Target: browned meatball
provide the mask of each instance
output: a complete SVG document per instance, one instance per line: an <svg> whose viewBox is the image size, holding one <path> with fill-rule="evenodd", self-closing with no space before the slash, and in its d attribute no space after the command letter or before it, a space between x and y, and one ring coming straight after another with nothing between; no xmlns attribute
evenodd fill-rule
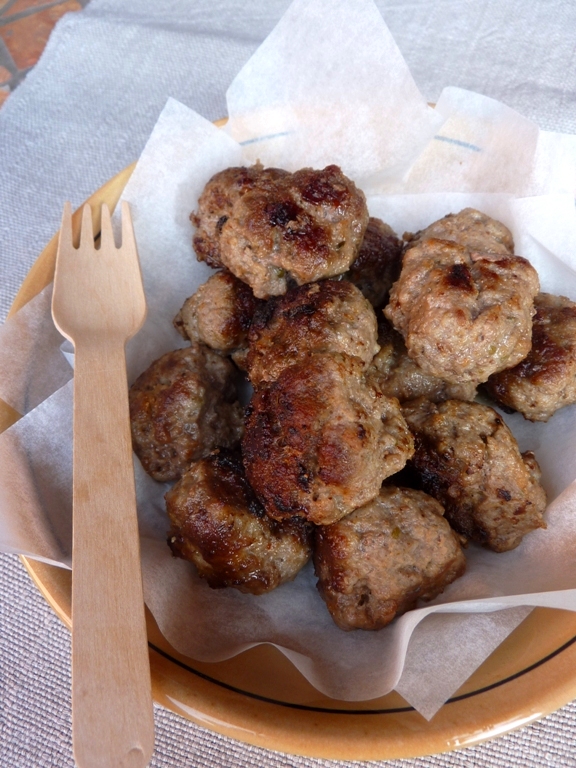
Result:
<svg viewBox="0 0 576 768"><path fill-rule="evenodd" d="M200 229L194 241L196 249L201 238L200 256L211 263L223 265L239 278L250 285L258 298L284 294L290 283L303 284L345 272L356 257L367 225L368 215L364 194L336 166L331 165L322 170L303 169L291 174L261 168L247 169L251 181L238 185L237 177L241 171L229 169L231 192L227 192L226 183L217 175L218 195L211 191L214 179L208 185L199 202L199 212L192 219ZM219 212L216 202L219 198L224 202Z"/></svg>
<svg viewBox="0 0 576 768"><path fill-rule="evenodd" d="M440 239L457 243L472 251L483 253L497 253L505 256L514 254L514 244L511 232L500 222L475 209L467 208L456 214L449 214L435 222L415 235L405 236L412 242L417 240Z"/></svg>
<svg viewBox="0 0 576 768"><path fill-rule="evenodd" d="M400 273L402 260L403 244L390 227L379 219L371 217L368 221L368 225L358 255L346 274L345 278L357 286L375 308L380 308L387 303L390 289L392 285L398 278Z"/></svg>
<svg viewBox="0 0 576 768"><path fill-rule="evenodd" d="M157 360L135 381L130 390L130 411L133 447L146 472L156 480L164 482L178 479L188 468L191 462L205 456L217 446L231 446L239 442L242 431L242 409L237 401L236 380L237 372L231 362L203 345L194 343L189 347L169 352Z"/></svg>
<svg viewBox="0 0 576 768"><path fill-rule="evenodd" d="M204 261L210 266L217 268L222 266L220 255L220 238L222 227L231 215L235 204L246 192L253 189L258 183L265 188L284 176L288 175L288 171L272 168L265 169L258 163L250 167L237 167L229 168L214 175L207 184L198 201L198 210L189 217L197 230L193 238L193 245L199 261Z"/></svg>
<svg viewBox="0 0 576 768"><path fill-rule="evenodd" d="M536 314L533 319L532 347L526 358L514 367L491 376L486 385L487 391L494 400L503 406L522 413L526 419L533 421L546 421L560 408L576 402L576 304L567 298L544 293L540 293L535 300Z"/></svg>
<svg viewBox="0 0 576 768"><path fill-rule="evenodd" d="M376 496L384 479L402 468L413 450L412 441L396 400L387 398L363 380L361 363L354 357L335 355L313 355L309 360L285 368L275 382L262 384L256 391L249 406L242 446L247 476L269 515L278 520L298 514L319 525L334 522Z"/></svg>
<svg viewBox="0 0 576 768"><path fill-rule="evenodd" d="M336 523L318 528L316 534L314 560L319 590L336 624L344 630L358 629L377 630L387 625L396 616L414 607L419 599L430 600L442 592L446 586L465 572L465 558L457 536L443 517L443 509L439 503L423 492L385 485L375 499Z"/></svg>
<svg viewBox="0 0 576 768"><path fill-rule="evenodd" d="M474 382L453 384L423 371L408 355L402 336L383 318L378 322L379 330L378 343L381 348L372 361L366 372L367 379L375 384L387 397L396 397L401 403L420 397L424 397L434 402L450 399L474 400L477 388Z"/></svg>
<svg viewBox="0 0 576 768"><path fill-rule="evenodd" d="M239 453L221 450L193 464L190 468L166 495L166 507L171 523L168 542L173 554L193 562L199 574L212 588L233 587L243 592L260 594L271 591L284 582L292 580L309 559L311 554L312 527L299 517L279 522L268 517L247 482Z"/></svg>
<svg viewBox="0 0 576 768"><path fill-rule="evenodd" d="M533 454L529 452L521 455L513 435L497 413L490 407L476 403L450 400L437 405L421 399L406 404L402 410L414 436L415 452L409 464L418 472L423 489L444 505L446 517L454 528L468 538L499 552L510 550L519 545L524 535L534 529L546 527L543 517L546 504L545 492L540 484L540 472Z"/></svg>
<svg viewBox="0 0 576 768"><path fill-rule="evenodd" d="M216 350L233 356L240 353L240 360L247 353L248 341L248 331L257 306L263 302L255 298L251 288L227 271L220 271L211 276L192 296L187 299L174 320L175 327L183 337L192 341L199 341Z"/></svg>
<svg viewBox="0 0 576 768"><path fill-rule="evenodd" d="M402 273L390 292L390 302L384 311L386 316L403 335L409 355L425 372L454 383L483 382L492 374L515 365L528 354L531 344L533 301L540 288L537 273L526 259L518 256L473 252L458 244L444 240L420 240L404 253Z"/></svg>
<svg viewBox="0 0 576 768"><path fill-rule="evenodd" d="M313 354L334 352L358 357L366 367L379 349L377 342L377 322L373 308L357 287L348 281L326 280L291 289L283 296L270 299L256 314L249 333L249 349L247 361L247 369L251 381L255 386L262 382L276 379L283 369L297 362L303 361Z"/></svg>

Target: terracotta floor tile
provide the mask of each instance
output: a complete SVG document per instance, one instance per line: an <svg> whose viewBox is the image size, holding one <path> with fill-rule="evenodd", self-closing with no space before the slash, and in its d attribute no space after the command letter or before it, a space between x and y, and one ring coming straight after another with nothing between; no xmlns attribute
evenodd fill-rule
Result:
<svg viewBox="0 0 576 768"><path fill-rule="evenodd" d="M5 67L0 65L0 86L5 84L10 80L12 76L9 70Z"/></svg>
<svg viewBox="0 0 576 768"><path fill-rule="evenodd" d="M23 70L32 66L37 62L45 46L49 36L58 19L67 12L80 10L82 6L75 0L68 0L52 7L27 16L0 27L0 35L19 70ZM15 6L11 6L9 15L12 15ZM18 0L24 3L28 0Z"/></svg>
<svg viewBox="0 0 576 768"><path fill-rule="evenodd" d="M10 94L10 93L9 89L5 89L0 87L0 108L2 105L6 100Z"/></svg>

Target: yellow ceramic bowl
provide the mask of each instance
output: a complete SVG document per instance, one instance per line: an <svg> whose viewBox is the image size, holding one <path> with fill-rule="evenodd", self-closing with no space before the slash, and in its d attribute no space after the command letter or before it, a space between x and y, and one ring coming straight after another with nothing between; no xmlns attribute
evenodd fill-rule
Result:
<svg viewBox="0 0 576 768"><path fill-rule="evenodd" d="M377 700L351 703L329 699L314 689L278 650L266 645L258 646L230 660L211 664L197 662L175 652L161 635L151 615L147 615L154 698L157 702L205 727L248 743L290 753L333 759L368 760L421 756L475 744L537 720L576 697L576 613L536 608L429 723L394 692ZM53 609L69 628L71 624L71 573L65 570L23 558L29 573ZM14 313L52 280L57 240L56 235L39 257L22 286L11 309ZM114 207L133 169L133 165L108 182L88 200L96 213L103 201ZM0 401L0 432L20 417L17 413Z"/></svg>

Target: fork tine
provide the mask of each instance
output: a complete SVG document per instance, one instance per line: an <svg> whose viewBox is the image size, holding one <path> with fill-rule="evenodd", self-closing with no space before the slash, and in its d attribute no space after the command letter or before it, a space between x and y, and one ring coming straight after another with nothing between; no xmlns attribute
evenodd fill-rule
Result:
<svg viewBox="0 0 576 768"><path fill-rule="evenodd" d="M121 246L122 248L131 249L136 252L136 244L130 209L129 205L126 201L122 201L121 207L122 221L122 239Z"/></svg>
<svg viewBox="0 0 576 768"><path fill-rule="evenodd" d="M115 249L115 244L111 220L110 211L106 204L102 204L101 211L101 242L100 249Z"/></svg>
<svg viewBox="0 0 576 768"><path fill-rule="evenodd" d="M73 243L72 216L72 211L70 202L66 202L64 205L58 244L58 252L63 250L73 248Z"/></svg>
<svg viewBox="0 0 576 768"><path fill-rule="evenodd" d="M90 205L86 204L83 206L80 242L80 247L87 247L94 248L94 235L93 230L91 209Z"/></svg>

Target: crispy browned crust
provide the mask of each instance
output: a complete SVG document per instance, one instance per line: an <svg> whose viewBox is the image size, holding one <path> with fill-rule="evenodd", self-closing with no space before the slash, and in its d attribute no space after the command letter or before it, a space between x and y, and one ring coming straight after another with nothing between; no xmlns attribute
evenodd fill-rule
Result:
<svg viewBox="0 0 576 768"><path fill-rule="evenodd" d="M546 495L540 483L540 472L533 453L521 455L514 437L499 415L489 406L454 400L434 404L421 398L403 405L403 413L414 436L415 452L409 464L417 473L423 489L443 504L447 518L455 529L470 539L499 552L510 550L519 545L524 535L535 529L546 527L543 516L546 505Z"/></svg>
<svg viewBox="0 0 576 768"><path fill-rule="evenodd" d="M384 311L386 316L403 335L409 356L426 372L453 383L484 382L492 374L516 364L525 357L531 346L533 303L539 289L538 275L526 259L508 254L475 252L448 240L428 239L418 241L404 253L402 273L390 292L390 302Z"/></svg>
<svg viewBox="0 0 576 768"><path fill-rule="evenodd" d="M465 559L458 538L444 518L442 506L428 495L419 491L385 485L375 499L338 522L317 528L315 536L314 561L319 590L336 624L344 630L358 629L377 630L387 625L396 616L414 607L419 599L430 600L442 592L446 586L464 573Z"/></svg>
<svg viewBox="0 0 576 768"><path fill-rule="evenodd" d="M387 303L390 289L392 285L399 277L402 263L403 243L396 235L390 227L378 218L370 217L358 255L344 277L357 286L370 303L377 309L381 308Z"/></svg>
<svg viewBox="0 0 576 768"><path fill-rule="evenodd" d="M133 447L147 473L157 480L163 482L178 479L188 468L191 462L203 457L218 446L231 446L238 443L242 432L242 410L237 400L237 372L232 363L204 345L194 343L189 347L167 353L153 363L132 385L129 398Z"/></svg>
<svg viewBox="0 0 576 768"><path fill-rule="evenodd" d="M284 294L290 283L299 285L345 272L357 255L368 221L368 215L364 194L334 164L322 170L302 169L292 174L259 166L248 169L231 169L215 176L208 184L200 199L198 212L191 217L198 230L193 243L199 257L214 266L225 266L238 277L250 285L258 298Z"/></svg>
<svg viewBox="0 0 576 768"><path fill-rule="evenodd" d="M249 334L248 373L251 381L256 387L260 382L275 380L283 369L314 354L340 353L358 357L366 367L378 350L376 317L372 307L359 290L348 281L325 280L291 289L284 296L271 298L256 312Z"/></svg>
<svg viewBox="0 0 576 768"><path fill-rule="evenodd" d="M229 272L224 270L214 274L186 301L174 319L174 326L184 338L194 341L199 341L220 352L228 354L247 348L248 340L248 333L256 308L263 302L255 298L251 288Z"/></svg>
<svg viewBox="0 0 576 768"><path fill-rule="evenodd" d="M220 237L222 228L232 213L236 201L259 183L265 185L287 174L284 170L271 168L265 169L258 163L249 167L234 167L226 169L216 174L209 180L198 201L198 210L189 216L196 229L193 239L193 246L199 261L204 261L210 266L216 268L222 267L220 256Z"/></svg>
<svg viewBox="0 0 576 768"><path fill-rule="evenodd" d="M298 517L279 522L267 517L246 479L239 452L220 450L192 465L180 480L166 495L166 507L172 525L167 541L174 555L194 562L200 576L213 588L234 587L240 591L255 594L265 593L294 578L311 556L312 526Z"/></svg>
<svg viewBox="0 0 576 768"><path fill-rule="evenodd" d="M439 239L450 241L458 244L472 251L483 253L498 253L504 255L514 255L514 242L510 230L502 223L473 208L466 208L456 214L449 214L414 235L405 235L410 245L415 244L418 240Z"/></svg>
<svg viewBox="0 0 576 768"><path fill-rule="evenodd" d="M485 387L490 396L501 405L521 413L530 421L546 421L560 408L576 402L576 304L565 297L541 293L535 299L536 314L533 319L532 346L527 356L516 366L491 376Z"/></svg>
<svg viewBox="0 0 576 768"><path fill-rule="evenodd" d="M287 367L274 382L262 384L255 392L248 410L242 447L247 476L269 515L278 519L298 514L317 524L330 524L375 497L384 479L403 467L412 450L412 440L396 402L363 382L361 365L355 358L333 355L313 355L307 361Z"/></svg>

